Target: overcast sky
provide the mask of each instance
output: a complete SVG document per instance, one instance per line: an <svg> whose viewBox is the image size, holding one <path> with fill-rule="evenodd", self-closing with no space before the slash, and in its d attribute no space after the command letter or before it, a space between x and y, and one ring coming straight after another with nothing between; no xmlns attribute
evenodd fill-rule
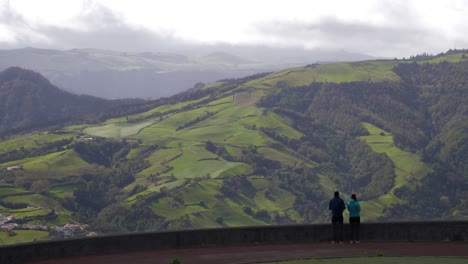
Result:
<svg viewBox="0 0 468 264"><path fill-rule="evenodd" d="M295 47L309 49L327 49L363 53L375 56L402 57L424 52L437 53L456 48L468 48L468 1L458 0L412 0L391 1L385 0L315 0L160 0L0 0L0 49L31 47L63 49L80 48L96 48L131 51L166 51L175 46L201 44L263 45L283 47Z"/></svg>

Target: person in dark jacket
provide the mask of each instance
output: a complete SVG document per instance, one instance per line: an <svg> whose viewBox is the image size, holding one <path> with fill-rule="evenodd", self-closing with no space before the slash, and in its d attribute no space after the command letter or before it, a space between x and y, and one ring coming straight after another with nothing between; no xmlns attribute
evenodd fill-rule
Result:
<svg viewBox="0 0 468 264"><path fill-rule="evenodd" d="M361 208L359 202L358 202L355 194L351 194L351 198L347 203L347 208L349 212L349 220L351 233L351 237L350 242L353 243L358 243L360 242L359 238L360 226L360 214Z"/></svg>
<svg viewBox="0 0 468 264"><path fill-rule="evenodd" d="M339 192L335 190L334 197L334 198L330 200L329 204L329 208L332 212L333 239L331 243L339 243L337 242L343 243L343 212L346 208L343 200L339 196Z"/></svg>

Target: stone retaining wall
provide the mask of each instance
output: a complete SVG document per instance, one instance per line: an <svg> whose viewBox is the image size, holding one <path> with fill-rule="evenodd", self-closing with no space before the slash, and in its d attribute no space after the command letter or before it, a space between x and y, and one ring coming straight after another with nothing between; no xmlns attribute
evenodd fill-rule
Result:
<svg viewBox="0 0 468 264"><path fill-rule="evenodd" d="M317 224L313 225L291 225L244 227L188 230L164 232L138 233L94 237L30 243L0 247L0 264L19 263L28 261L62 257L83 256L121 252L175 248L262 244L274 244L320 242L330 241L332 228L330 224ZM386 223L361 223L361 240L370 241L468 241L468 221L460 222L408 222ZM349 226L345 223L345 238L348 238Z"/></svg>

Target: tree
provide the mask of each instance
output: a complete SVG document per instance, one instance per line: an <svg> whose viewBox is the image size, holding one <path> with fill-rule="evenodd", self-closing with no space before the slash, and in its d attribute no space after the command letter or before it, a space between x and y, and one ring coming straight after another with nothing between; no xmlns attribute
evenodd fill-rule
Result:
<svg viewBox="0 0 468 264"><path fill-rule="evenodd" d="M220 216L216 218L216 223L220 225L223 225L224 224L224 220L223 217Z"/></svg>
<svg viewBox="0 0 468 264"><path fill-rule="evenodd" d="M198 82L192 87L195 89L201 89L206 86L206 84L202 82Z"/></svg>
<svg viewBox="0 0 468 264"><path fill-rule="evenodd" d="M36 193L40 194L44 194L48 192L50 187L49 184L50 183L46 180L37 180L36 182L35 180L31 186L31 190Z"/></svg>
<svg viewBox="0 0 468 264"><path fill-rule="evenodd" d="M205 149L213 153L216 153L217 149L216 145L212 142L208 140L205 145Z"/></svg>
<svg viewBox="0 0 468 264"><path fill-rule="evenodd" d="M181 261L176 258L174 259L170 262L168 263L171 264L181 264Z"/></svg>

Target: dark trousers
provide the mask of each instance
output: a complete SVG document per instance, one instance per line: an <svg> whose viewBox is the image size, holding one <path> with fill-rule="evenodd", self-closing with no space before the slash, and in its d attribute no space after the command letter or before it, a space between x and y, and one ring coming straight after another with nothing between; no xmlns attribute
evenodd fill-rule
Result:
<svg viewBox="0 0 468 264"><path fill-rule="evenodd" d="M350 226L350 240L353 241L359 241L360 239L359 235L360 231L360 217L351 217L349 218Z"/></svg>
<svg viewBox="0 0 468 264"><path fill-rule="evenodd" d="M343 216L332 216L333 235L333 241L337 243L343 241Z"/></svg>

